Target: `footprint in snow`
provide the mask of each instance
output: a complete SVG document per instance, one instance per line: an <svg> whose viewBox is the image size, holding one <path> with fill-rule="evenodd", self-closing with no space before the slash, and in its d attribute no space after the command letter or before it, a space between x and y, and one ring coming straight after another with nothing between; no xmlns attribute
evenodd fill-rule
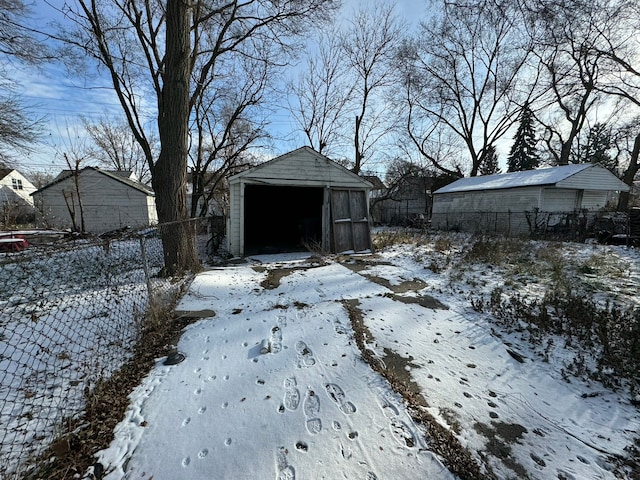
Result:
<svg viewBox="0 0 640 480"><path fill-rule="evenodd" d="M315 365L316 361L312 353L312 352L304 341L301 340L296 343L295 348L297 352L297 363L298 367L309 367Z"/></svg>
<svg viewBox="0 0 640 480"><path fill-rule="evenodd" d="M282 446L276 450L276 480L295 480L295 470L293 466L288 463L287 456L287 450Z"/></svg>
<svg viewBox="0 0 640 480"><path fill-rule="evenodd" d="M386 418L392 418L398 416L399 412L397 408L385 400L384 399L380 399L379 403L382 410Z"/></svg>
<svg viewBox="0 0 640 480"><path fill-rule="evenodd" d="M347 415L352 414L356 412L356 406L351 402L346 400L344 392L340 386L332 383L325 384L325 389L329 397L333 402L337 404L339 408L343 413Z"/></svg>
<svg viewBox="0 0 640 480"><path fill-rule="evenodd" d="M379 403L384 414L390 421L390 428L394 437L402 445L410 448L416 446L416 439L408 425L398 418L399 412L397 408L385 400L386 399L379 399Z"/></svg>
<svg viewBox="0 0 640 480"><path fill-rule="evenodd" d="M393 435L400 444L407 447L411 448L416 445L415 437L406 423L396 418L392 418L390 422L391 430Z"/></svg>
<svg viewBox="0 0 640 480"><path fill-rule="evenodd" d="M318 433L322 430L322 423L320 419L318 418L311 418L313 419L308 419L306 422L306 427L309 433L314 435Z"/></svg>
<svg viewBox="0 0 640 480"><path fill-rule="evenodd" d="M309 433L316 434L320 432L322 428L322 422L317 416L320 410L320 402L318 397L310 387L306 392L303 404L303 411L306 418L306 426Z"/></svg>
<svg viewBox="0 0 640 480"><path fill-rule="evenodd" d="M269 352L274 354L280 352L282 348L282 332L280 326L274 326L271 330L268 342L269 346Z"/></svg>
<svg viewBox="0 0 640 480"><path fill-rule="evenodd" d="M309 388L306 393L303 403L303 409L304 413L307 417L318 416L320 409L320 405L319 398L311 388Z"/></svg>
<svg viewBox="0 0 640 480"><path fill-rule="evenodd" d="M300 394L297 388L297 383L295 377L287 377L284 382L285 393L283 402L285 407L289 410L295 410L298 408L300 401Z"/></svg>

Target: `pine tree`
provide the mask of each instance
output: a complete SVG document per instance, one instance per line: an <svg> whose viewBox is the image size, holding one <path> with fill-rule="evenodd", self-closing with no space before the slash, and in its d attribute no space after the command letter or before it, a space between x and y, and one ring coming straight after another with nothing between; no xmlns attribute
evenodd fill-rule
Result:
<svg viewBox="0 0 640 480"><path fill-rule="evenodd" d="M526 103L523 108L520 116L518 129L514 137L514 142L512 146L507 160L508 164L508 172L531 170L537 168L540 163L540 159L536 151L536 145L537 141L535 131L533 124L533 114L528 103Z"/></svg>
<svg viewBox="0 0 640 480"><path fill-rule="evenodd" d="M488 145L483 151L481 155L482 159L480 164L479 171L480 175L489 175L496 174L500 173L498 162L498 158L496 150L493 145Z"/></svg>

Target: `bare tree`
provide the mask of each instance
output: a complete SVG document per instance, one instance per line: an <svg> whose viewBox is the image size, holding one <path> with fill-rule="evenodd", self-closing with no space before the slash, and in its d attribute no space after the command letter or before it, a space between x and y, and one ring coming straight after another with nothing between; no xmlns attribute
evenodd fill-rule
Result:
<svg viewBox="0 0 640 480"><path fill-rule="evenodd" d="M640 6L637 1L618 0L604 5L609 8L600 10L606 13L600 17L601 21L598 26L603 41L596 46L596 53L603 61L606 71L606 77L597 87L601 93L619 99L623 104L623 109L627 116L626 120L620 127L616 136L619 148L626 152L627 161L622 174L622 181L631 187L640 170L640 116L638 112L640 105L640 40L637 35L640 28ZM628 209L630 196L629 192L620 192L617 208L622 211Z"/></svg>
<svg viewBox="0 0 640 480"><path fill-rule="evenodd" d="M73 177L73 190L62 190L63 197L72 223L72 231L83 233L86 231L85 225L84 208L82 195L79 178L80 177L81 165L83 157L74 155L72 159L66 152L63 156L66 163L69 168L70 175ZM80 220L78 224L77 214L79 214Z"/></svg>
<svg viewBox="0 0 640 480"><path fill-rule="evenodd" d="M56 147L57 153L64 161L68 169L60 174L72 179L72 187L61 191L72 225L72 231L80 233L85 233L86 229L84 212L83 193L80 183L80 176L81 172L93 159L92 149L87 143L87 138L81 135L77 128L67 125L64 131L60 132L62 140L62 144ZM42 215L46 220L46 212L41 210Z"/></svg>
<svg viewBox="0 0 640 480"><path fill-rule="evenodd" d="M192 232L183 223L188 217L186 187L189 146L189 126L195 105L206 89L212 87L208 79L217 77L219 64L229 57L254 57L266 62L284 64L294 50L295 40L315 21L323 21L336 4L329 0L284 0L276 2L266 2L259 0L234 1L152 0L78 0L79 8L65 6L65 13L72 18L78 28L65 38L97 60L107 71L132 132L145 154L155 191L159 221L171 225L163 238L166 273L171 274L199 268ZM145 123L147 114L156 115L160 149L159 155L155 158L150 139L155 130Z"/></svg>
<svg viewBox="0 0 640 480"><path fill-rule="evenodd" d="M500 139L516 121L520 108L530 95L531 87L523 80L526 61L531 50L531 44L523 34L519 10L509 1L477 0L463 3L442 2L437 16L421 25L419 36L415 41L405 43L399 54L408 110L406 123L409 134L418 149L441 171L449 175L461 175L460 165L454 168L447 167L442 160L431 153L434 149L430 144L447 138L449 145L465 152L470 164L468 170L471 176L477 175L483 159L491 157L482 153Z"/></svg>
<svg viewBox="0 0 640 480"><path fill-rule="evenodd" d="M543 140L556 165L565 165L575 160L571 154L574 146L593 111L602 103L602 97L596 88L599 75L599 56L593 54L593 46L598 40L598 31L590 21L588 13L581 9L567 9L565 5L548 3L536 15L536 21L544 26L536 40L538 47L535 52L538 61L546 73L542 82L543 88L550 93L550 99L544 108L537 108L536 118L544 127Z"/></svg>
<svg viewBox="0 0 640 480"><path fill-rule="evenodd" d="M316 53L312 53L307 59L306 66L300 74L296 82L289 82L289 89L294 96L295 104L289 105L289 109L300 128L304 133L310 146L320 153L330 156L345 140L345 130L348 121L347 116L350 111L349 104L354 88L353 77L349 75L350 71L343 59L340 43L336 32L331 32L322 36Z"/></svg>
<svg viewBox="0 0 640 480"><path fill-rule="evenodd" d="M618 148L627 152L628 160L621 179L630 186L640 168L637 157L640 153L640 133L632 131L640 104L640 68L637 63L640 49L637 33L640 26L640 7L635 0L599 0L576 4L565 1L538 0L529 5L534 19L540 26L537 41L540 45L540 59L548 73L548 84L559 115L543 118L546 130L545 141L556 163L563 164L585 160L584 156L575 156L574 152L582 152L581 139L589 137L588 130L602 121L599 117L605 112L607 127ZM628 202L628 193L624 192L620 195L618 209L626 209Z"/></svg>
<svg viewBox="0 0 640 480"><path fill-rule="evenodd" d="M393 130L394 126L388 114L391 110L389 102L385 98L386 90L394 84L394 63L395 53L401 42L405 30L404 25L395 14L393 5L385 5L375 2L371 7L359 9L348 23L348 26L341 36L341 44L347 64L355 78L355 87L352 95L356 112L353 139L354 148L353 173L359 173L363 165L372 154L374 148L384 136Z"/></svg>
<svg viewBox="0 0 640 480"><path fill-rule="evenodd" d="M115 121L111 121L105 117L92 124L88 119L83 119L84 126L95 147L93 154L94 158L103 166L118 171L128 171L133 173L139 181L147 184L150 180L149 167L143 152L133 135L127 123ZM151 139L151 144L153 151L157 149L155 140Z"/></svg>
<svg viewBox="0 0 640 480"><path fill-rule="evenodd" d="M17 62L33 66L39 61L48 59L47 48L40 40L36 32L27 27L31 11L28 5L22 0L0 0L0 56L2 63ZM29 108L22 99L13 93L15 84L5 69L0 67L0 90L4 93L0 94L0 161L7 162L12 159L12 151L19 150L28 150L35 137L40 133L40 120L29 112Z"/></svg>
<svg viewBox="0 0 640 480"><path fill-rule="evenodd" d="M195 133L195 145L192 149L191 170L192 189L191 206L191 217L208 215L213 198L223 187L227 176L245 169L253 163L250 150L268 137L262 104L272 71L272 66L266 62L250 58L244 58L227 68L224 84L218 83L216 88L205 89L203 94L196 103L192 129ZM243 82L238 82L238 78L244 78Z"/></svg>

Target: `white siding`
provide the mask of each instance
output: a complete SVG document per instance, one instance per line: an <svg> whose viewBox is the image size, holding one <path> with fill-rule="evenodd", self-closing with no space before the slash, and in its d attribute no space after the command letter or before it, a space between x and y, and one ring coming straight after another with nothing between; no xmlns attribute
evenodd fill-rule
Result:
<svg viewBox="0 0 640 480"><path fill-rule="evenodd" d="M531 210L534 208L539 208L540 196L540 189L536 187L529 187L525 188L518 188L503 190L495 190L438 194L434 196L433 213L470 212L498 212L521 211Z"/></svg>
<svg viewBox="0 0 640 480"><path fill-rule="evenodd" d="M36 187L19 172L13 169L10 173L0 180L0 187L5 186L26 203L33 206L33 199L30 194L36 191ZM0 198L0 203L6 200L8 202L14 201L10 194L9 196L8 194ZM14 188L14 179L22 187L19 189Z"/></svg>
<svg viewBox="0 0 640 480"><path fill-rule="evenodd" d="M320 154L309 148L303 147L260 165L248 171L229 178L231 184L243 180L249 183L253 181L265 185L289 185L322 187L335 184L345 188L367 188L371 185L363 179Z"/></svg>
<svg viewBox="0 0 640 480"><path fill-rule="evenodd" d="M584 190L593 190L616 191L623 190L625 191L629 188L625 184L609 171L606 169L595 164L594 166L581 171L555 184L559 188L564 188Z"/></svg>
<svg viewBox="0 0 640 480"><path fill-rule="evenodd" d="M227 221L227 232L228 250L232 255L237 256L242 255L243 251L241 244L242 235L241 234L241 224L244 220L243 203L244 205L243 199L241 197L245 185L239 182L234 183L230 184L230 206L229 215Z"/></svg>
<svg viewBox="0 0 640 480"><path fill-rule="evenodd" d="M540 209L541 211L550 212L570 212L575 210L580 207L575 203L577 202L576 197L579 193L579 190L575 190L552 188L543 188L542 203Z"/></svg>
<svg viewBox="0 0 640 480"><path fill-rule="evenodd" d="M495 233L507 233L515 235L528 234L529 230L529 224L524 213L533 211L540 206L541 189L537 187L523 187L499 190L447 193L434 195L434 200L431 220L431 224L434 228L447 230L452 229L474 232Z"/></svg>
<svg viewBox="0 0 640 480"><path fill-rule="evenodd" d="M585 190L583 195L581 208L586 209L590 211L596 211L601 209L605 207L610 196L610 192L605 191L601 191Z"/></svg>
<svg viewBox="0 0 640 480"><path fill-rule="evenodd" d="M596 211L604 207L610 192L624 190L629 188L609 171L597 165L574 165L534 171L481 177L465 178L439 190L434 196L431 225L435 228L480 232L500 232L515 235L528 234L539 229L541 222L556 217L560 214L582 209ZM514 186L516 181L521 182L521 187ZM501 188L506 184L511 188Z"/></svg>

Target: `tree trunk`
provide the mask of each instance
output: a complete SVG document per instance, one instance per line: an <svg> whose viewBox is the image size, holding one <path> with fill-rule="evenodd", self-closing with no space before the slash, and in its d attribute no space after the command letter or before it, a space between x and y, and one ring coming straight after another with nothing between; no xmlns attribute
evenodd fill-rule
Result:
<svg viewBox="0 0 640 480"><path fill-rule="evenodd" d="M355 121L355 127L354 144L355 150L354 161L354 165L352 169L352 172L359 175L363 156L360 147L360 128L362 120L362 116L356 116Z"/></svg>
<svg viewBox="0 0 640 480"><path fill-rule="evenodd" d="M203 173L197 168L192 171L191 178L192 187L191 202L190 215L193 219L198 216L198 204L200 200L204 196Z"/></svg>
<svg viewBox="0 0 640 480"><path fill-rule="evenodd" d="M572 143L575 136L571 135L569 139L561 144L561 152L560 157L558 163L559 166L568 165L569 163Z"/></svg>
<svg viewBox="0 0 640 480"><path fill-rule="evenodd" d="M190 107L190 66L189 62L190 46L190 0L168 0L166 14L166 49L162 92L159 100L158 125L161 148L159 156L152 173L152 183L156 196L156 204L159 222L165 225L162 230L162 236L166 275L179 275L187 271L198 271L200 266L195 247L195 223L188 222L186 181L187 177L188 142L188 126Z"/></svg>
<svg viewBox="0 0 640 480"><path fill-rule="evenodd" d="M635 138L634 145L629 164L622 178L623 182L631 187L633 187L634 178L640 169L639 159L640 153L640 133ZM617 211L625 211L628 209L629 203L630 192L621 192L618 200Z"/></svg>

